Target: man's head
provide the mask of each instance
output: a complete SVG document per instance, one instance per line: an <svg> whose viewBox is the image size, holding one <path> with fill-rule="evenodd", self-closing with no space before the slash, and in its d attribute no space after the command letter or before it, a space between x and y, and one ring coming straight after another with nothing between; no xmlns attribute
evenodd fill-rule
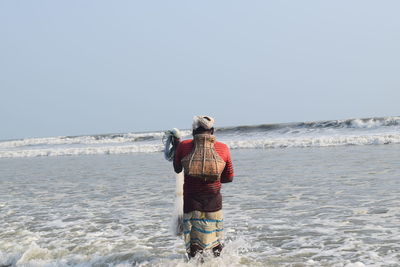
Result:
<svg viewBox="0 0 400 267"><path fill-rule="evenodd" d="M197 134L208 133L212 134L214 133L214 129L213 126L215 121L212 117L208 116L195 116L193 120L192 128L193 130L193 135Z"/></svg>

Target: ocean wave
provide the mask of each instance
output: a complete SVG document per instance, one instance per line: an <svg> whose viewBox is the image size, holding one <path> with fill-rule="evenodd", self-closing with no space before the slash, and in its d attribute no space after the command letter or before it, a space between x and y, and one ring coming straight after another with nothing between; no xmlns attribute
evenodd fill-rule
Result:
<svg viewBox="0 0 400 267"><path fill-rule="evenodd" d="M32 157L49 156L63 156L86 155L115 154L145 153L160 152L163 150L163 145L148 145L144 144L142 145L113 146L108 146L96 147L92 146L90 147L68 148L55 148L33 149L22 149L16 150L0 151L0 158Z"/></svg>
<svg viewBox="0 0 400 267"><path fill-rule="evenodd" d="M275 131L284 129L287 131L294 131L304 129L313 129L317 130L324 129L370 129L384 127L400 126L400 117L393 117L369 118L354 119L338 120L314 121L310 122L270 124L265 124L245 126L239 126L218 128L216 132L225 133L239 133L258 132Z"/></svg>
<svg viewBox="0 0 400 267"><path fill-rule="evenodd" d="M134 142L147 141L161 139L164 134L163 132L150 132L148 133L137 133L115 134L90 135L86 136L63 136L43 138L31 138L16 140L6 141L0 142L0 147L23 147L28 146L51 145L65 145L82 144L86 145L103 144L113 144Z"/></svg>
<svg viewBox="0 0 400 267"><path fill-rule="evenodd" d="M309 137L284 138L259 139L240 141L242 140L235 140L227 141L226 144L232 149L259 148L263 149L276 148L305 147L324 147L337 146L360 145L370 145L393 144L400 144L400 135L392 134L385 134L383 135L367 135L361 136L357 135L351 136L331 136Z"/></svg>
<svg viewBox="0 0 400 267"><path fill-rule="evenodd" d="M300 147L315 147L357 145L388 144L395 144L400 143L400 117L386 117L378 118L336 120L313 122L270 124L217 128L216 135L218 139L228 144L232 149L253 148L277 148ZM163 149L162 140L165 131L156 131L152 132L90 135L82 136L63 136L43 138L30 138L17 140L0 141L0 158L79 155L116 154L161 152ZM191 130L182 130L183 139L191 138Z"/></svg>
<svg viewBox="0 0 400 267"><path fill-rule="evenodd" d="M308 122L297 124L301 127L314 128L356 128L363 129L367 128L367 129L383 127L398 126L400 125L400 117L382 117L380 118L366 118L356 119L336 120L322 121L312 122Z"/></svg>
<svg viewBox="0 0 400 267"><path fill-rule="evenodd" d="M274 138L238 139L219 139L225 143L232 149L266 149L300 147L325 147L338 146L363 145L400 144L400 134L373 134L369 135L357 135L335 136L330 135L309 137L304 136L284 138ZM164 146L159 142L148 144L136 144L120 146L99 146L77 147L67 147L65 148L53 147L38 149L28 149L6 150L0 151L0 158L34 157L45 156L63 156L86 155L115 154L146 153L163 152Z"/></svg>

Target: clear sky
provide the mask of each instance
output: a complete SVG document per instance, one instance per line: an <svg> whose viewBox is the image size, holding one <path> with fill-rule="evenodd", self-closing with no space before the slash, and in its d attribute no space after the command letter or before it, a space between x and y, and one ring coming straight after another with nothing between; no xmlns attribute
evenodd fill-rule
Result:
<svg viewBox="0 0 400 267"><path fill-rule="evenodd" d="M104 1L100 0L36 1L2 0L0 4L0 139L159 130L175 127L189 128L194 115L206 114L216 117L216 126L225 126L399 115L400 83L400 1L337 0L333 1L269 1L265 0L161 1Z"/></svg>

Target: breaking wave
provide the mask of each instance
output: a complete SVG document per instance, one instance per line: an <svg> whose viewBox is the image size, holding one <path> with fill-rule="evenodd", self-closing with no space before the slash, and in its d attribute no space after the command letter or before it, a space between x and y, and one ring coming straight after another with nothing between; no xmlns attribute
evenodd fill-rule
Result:
<svg viewBox="0 0 400 267"><path fill-rule="evenodd" d="M273 131L283 129L301 130L302 129L336 129L340 128L345 129L372 129L376 128L387 127L400 126L400 117L395 117L369 118L354 119L338 120L333 120L310 122L290 123L268 124L254 125L246 126L242 126L226 127L218 129L218 132L226 133L229 132L243 132L266 131Z"/></svg>
<svg viewBox="0 0 400 267"><path fill-rule="evenodd" d="M103 134L99 135L79 136L62 136L58 137L38 138L32 138L17 140L6 141L0 142L0 147L15 147L28 146L51 145L62 145L85 144L89 145L98 144L105 144L116 143L114 144L129 142L136 142L153 140L161 138L163 136L163 132L154 132L150 133L138 133L116 134Z"/></svg>
<svg viewBox="0 0 400 267"><path fill-rule="evenodd" d="M219 140L226 143L232 149L256 148L261 149L303 147L319 147L357 145L400 144L400 117L385 117L381 118L354 119L294 123L268 124L217 128L216 134ZM164 131L155 132L110 134L79 136L66 136L42 138L31 138L16 140L0 141L0 158L51 156L89 155L104 154L120 154L161 152L163 148L162 139ZM183 130L184 139L190 138L191 130Z"/></svg>

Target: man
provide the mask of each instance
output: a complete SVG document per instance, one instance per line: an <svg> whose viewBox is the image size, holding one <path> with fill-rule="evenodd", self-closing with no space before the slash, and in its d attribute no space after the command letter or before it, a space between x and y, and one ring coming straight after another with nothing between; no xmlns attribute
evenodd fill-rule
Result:
<svg viewBox="0 0 400 267"><path fill-rule="evenodd" d="M196 253L211 249L215 256L219 256L222 249L223 227L223 223L221 187L221 183L225 183L232 182L234 174L233 169L230 152L228 146L215 140L214 134L214 119L208 116L195 116L193 123L193 139L180 142L177 148L174 160L174 169L177 174L184 170L184 216L183 221L184 235L184 239L189 257L194 257Z"/></svg>

